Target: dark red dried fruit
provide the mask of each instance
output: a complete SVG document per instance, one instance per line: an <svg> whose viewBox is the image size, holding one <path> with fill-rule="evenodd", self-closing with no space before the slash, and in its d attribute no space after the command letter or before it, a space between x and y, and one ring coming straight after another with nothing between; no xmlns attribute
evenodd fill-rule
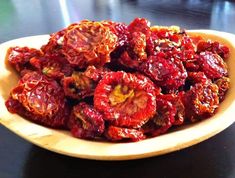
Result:
<svg viewBox="0 0 235 178"><path fill-rule="evenodd" d="M68 124L70 129L73 136L80 138L90 139L94 139L100 136L101 136L105 129L103 117L100 113L91 106L83 102L82 102L75 106L74 106L71 114L70 119Z"/></svg>
<svg viewBox="0 0 235 178"><path fill-rule="evenodd" d="M188 72L188 76L185 83L184 90L184 91L191 90L189 89L197 83L199 83L206 84L211 82L211 80L207 78L205 74L203 73L205 72Z"/></svg>
<svg viewBox="0 0 235 178"><path fill-rule="evenodd" d="M165 99L158 96L157 95L156 102L157 107L155 116L147 123L143 126L143 130L147 135L156 136L160 135L164 133L172 126L175 121L175 117L177 112L176 107L173 106L171 102Z"/></svg>
<svg viewBox="0 0 235 178"><path fill-rule="evenodd" d="M155 56L150 56L147 62L145 62L141 65L139 69L146 75L150 77L158 86L163 87L167 89L177 89L185 83L185 80L187 76L187 73L181 61L179 61L175 59L173 59L173 61L165 59L161 57Z"/></svg>
<svg viewBox="0 0 235 178"><path fill-rule="evenodd" d="M185 108L181 99L181 97L175 94L166 94L162 95L158 95L157 98L158 99L162 99L168 101L172 104L173 108L174 108L175 108L176 111L174 119L174 123L173 121L172 123L173 119L171 119L172 124L175 125L179 125L183 124L185 116ZM159 107L161 106L157 106L157 110ZM173 111L175 109L172 110Z"/></svg>
<svg viewBox="0 0 235 178"><path fill-rule="evenodd" d="M128 41L129 32L127 28L127 25L123 23L121 23L110 21L102 21L101 23L105 26L109 27L112 32L118 37L118 46L116 47L122 47L126 45L127 45Z"/></svg>
<svg viewBox="0 0 235 178"><path fill-rule="evenodd" d="M144 34L148 37L151 35L150 27L150 23L147 19L141 18L135 18L128 26L128 30L131 34L136 32L140 32Z"/></svg>
<svg viewBox="0 0 235 178"><path fill-rule="evenodd" d="M200 66L200 70L204 72L207 77L211 79L215 79L220 78L224 76L227 76L228 74L227 66L224 60L218 55L211 52L201 52L199 57L198 62Z"/></svg>
<svg viewBox="0 0 235 178"><path fill-rule="evenodd" d="M46 56L59 56L64 57L64 55L62 53L62 43L64 36L66 32L66 29L64 29L55 33L52 33L50 36L49 42L47 44L42 46L41 49L45 55ZM74 25L76 24L72 24L70 26Z"/></svg>
<svg viewBox="0 0 235 178"><path fill-rule="evenodd" d="M117 45L117 37L110 29L99 22L84 20L79 23L68 27L64 36L63 42L63 53L71 65L81 68L85 68L90 65L98 66L99 67L110 61L110 53L114 50Z"/></svg>
<svg viewBox="0 0 235 178"><path fill-rule="evenodd" d="M64 127L68 116L68 107L65 100L63 90L56 81L46 77L45 75L40 74L36 72L32 72L24 75L21 79L18 84L11 92L11 98L7 103L8 110L26 117L29 119L50 127ZM21 103L22 107L18 107L15 103ZM13 109L11 107L12 105Z"/></svg>
<svg viewBox="0 0 235 178"><path fill-rule="evenodd" d="M194 122L195 121L199 119L204 119L214 114L219 105L219 98L218 94L219 90L217 85L213 83L209 82L204 84L202 83L198 83L193 86L190 90L185 93L182 97L185 108L185 110L186 118L189 119Z"/></svg>
<svg viewBox="0 0 235 178"><path fill-rule="evenodd" d="M56 79L61 79L66 76L70 76L72 74L73 70L73 69L69 64L67 60L63 57L59 56L49 56L45 57L34 57L30 59L30 64L39 71L48 76L49 77Z"/></svg>
<svg viewBox="0 0 235 178"><path fill-rule="evenodd" d="M156 101L155 103L156 94L155 88L152 82L147 78L141 75L134 74L122 72L108 72L103 78L96 87L94 97L94 106L100 111L104 114L106 120L109 121L116 126L124 127L139 128L145 123L155 114L156 110Z"/></svg>
<svg viewBox="0 0 235 178"><path fill-rule="evenodd" d="M215 81L215 83L218 87L219 88L219 92L218 93L220 102L222 102L224 100L225 96L225 95L227 92L229 88L230 84L230 79L227 77L223 77Z"/></svg>
<svg viewBox="0 0 235 178"><path fill-rule="evenodd" d="M12 47L8 49L7 53L6 58L13 67L19 72L28 67L29 67L29 60L33 57L41 56L42 55L41 51L33 48L23 47Z"/></svg>
<svg viewBox="0 0 235 178"><path fill-rule="evenodd" d="M217 54L224 59L227 59L229 56L230 51L228 47L219 43L220 42L214 41L216 42L209 41L205 41L201 40L197 45L197 51L198 53L206 51L211 51L213 53Z"/></svg>
<svg viewBox="0 0 235 178"><path fill-rule="evenodd" d="M94 66L88 66L85 72L84 71L84 75L96 82L100 81L107 72L111 72L110 71L109 69L104 67L98 68L97 68Z"/></svg>
<svg viewBox="0 0 235 178"><path fill-rule="evenodd" d="M125 128L113 126L109 126L106 132L106 136L109 140L114 141L119 141L125 139L133 141L139 141L145 139L146 137L143 133L142 131L135 129Z"/></svg>
<svg viewBox="0 0 235 178"><path fill-rule="evenodd" d="M83 72L73 72L72 76L63 78L62 83L61 81L64 90L65 96L67 96L74 99L82 99L88 96L92 96L96 87L97 83L90 78L86 76Z"/></svg>

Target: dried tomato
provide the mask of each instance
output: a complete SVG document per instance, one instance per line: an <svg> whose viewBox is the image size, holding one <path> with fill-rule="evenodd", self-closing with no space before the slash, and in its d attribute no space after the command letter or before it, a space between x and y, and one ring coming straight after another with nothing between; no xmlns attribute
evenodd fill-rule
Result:
<svg viewBox="0 0 235 178"><path fill-rule="evenodd" d="M174 125L179 125L183 124L185 116L185 108L183 104L183 100L182 102L181 97L175 94L161 94L163 95L159 95L158 94L157 99L160 99L165 100L171 103L174 109L171 109L176 111L174 118L175 119L171 119L171 123ZM158 108L159 107L161 107L157 105L157 110Z"/></svg>
<svg viewBox="0 0 235 178"><path fill-rule="evenodd" d="M218 94L219 90L217 85L211 82L206 82L208 83L197 83L188 91L183 95L182 94L182 98L185 108L185 116L186 118L192 120L190 121L195 121L199 119L204 119L214 114L219 105L219 98Z"/></svg>
<svg viewBox="0 0 235 178"><path fill-rule="evenodd" d="M207 41L201 40L197 45L197 51L198 53L202 52L209 51L213 53L217 54L224 59L227 59L229 56L230 51L228 47L219 43L220 42L215 41L213 42L209 40Z"/></svg>
<svg viewBox="0 0 235 178"><path fill-rule="evenodd" d="M128 26L128 30L131 34L137 32L141 32L147 36L147 37L151 35L150 27L150 23L147 19L141 18L135 18Z"/></svg>
<svg viewBox="0 0 235 178"><path fill-rule="evenodd" d="M175 121L175 117L177 112L176 107L173 106L171 102L167 100L157 96L156 101L156 103L157 107L155 116L150 120L142 127L145 134L146 133L147 135L156 136L157 136L164 133L172 126Z"/></svg>
<svg viewBox="0 0 235 178"><path fill-rule="evenodd" d="M72 76L63 78L61 82L64 90L65 96L67 96L74 99L82 99L88 96L92 96L94 93L95 88L97 84L96 82L95 82L84 74L83 72L73 72Z"/></svg>
<svg viewBox="0 0 235 178"><path fill-rule="evenodd" d="M223 77L215 81L215 84L218 86L219 90L218 94L219 96L219 101L222 102L224 100L226 92L228 91L230 84L230 79L227 77Z"/></svg>
<svg viewBox="0 0 235 178"><path fill-rule="evenodd" d="M103 67L97 68L94 66L88 66L85 72L84 71L84 75L96 82L100 81L106 73L110 71L108 68Z"/></svg>
<svg viewBox="0 0 235 178"><path fill-rule="evenodd" d="M110 29L99 22L84 20L79 23L68 27L65 33L64 38L62 42L63 53L71 65L81 68L86 68L88 65L101 66L110 61L110 53L114 50L117 45L117 37Z"/></svg>
<svg viewBox="0 0 235 178"><path fill-rule="evenodd" d="M154 84L147 78L141 75L122 72L110 72L106 74L96 87L94 95L94 107L104 114L106 120L110 122L116 126L124 127L139 128L145 123L155 114L156 110L156 96Z"/></svg>
<svg viewBox="0 0 235 178"><path fill-rule="evenodd" d="M109 140L114 141L119 141L125 139L130 140L136 142L134 141L139 141L145 139L146 137L143 133L142 131L136 129L126 128L119 127L115 126L109 126L106 132L106 136Z"/></svg>
<svg viewBox="0 0 235 178"><path fill-rule="evenodd" d="M128 41L129 32L127 28L127 25L125 23L121 23L110 21L101 21L101 23L105 26L109 27L112 32L118 37L118 46L116 47L120 47L119 48L124 46L127 45Z"/></svg>
<svg viewBox="0 0 235 178"><path fill-rule="evenodd" d="M37 70L41 72L49 77L56 79L61 79L66 76L70 76L72 74L73 70L73 69L65 58L61 56L48 56L44 57L34 57L30 59L30 64Z"/></svg>
<svg viewBox="0 0 235 178"><path fill-rule="evenodd" d="M203 71L208 78L213 79L221 78L223 76L227 76L228 74L227 66L224 60L218 55L211 52L201 52L199 57L198 62L200 66L200 70Z"/></svg>
<svg viewBox="0 0 235 178"><path fill-rule="evenodd" d="M30 67L29 62L29 60L33 57L41 56L42 54L42 52L40 50L32 48L24 47L10 47L7 52L6 58L13 67L19 72L26 68L28 68Z"/></svg>
<svg viewBox="0 0 235 178"><path fill-rule="evenodd" d="M26 47L10 47L6 56L11 65L20 73L21 79L15 88L11 91L10 96L5 104L9 112L17 114L43 125L52 127L69 128L75 137L89 139L106 139L112 141L138 141L144 139L148 136L157 136L166 132L173 126L183 124L189 120L193 122L207 118L214 115L219 105L224 99L229 88L230 82L226 60L229 56L230 51L228 47L216 41L206 40L197 35L191 36L177 26L166 27L162 26L150 26L150 22L143 18L136 18L128 25L119 22L107 21L100 22L85 20L70 25L66 28L50 35L48 43L42 46L40 50Z"/></svg>
<svg viewBox="0 0 235 178"><path fill-rule="evenodd" d="M43 75L36 72L32 72L24 75L21 79L18 84L11 92L11 98L19 102L22 106L20 110L15 109L15 113L25 116L29 119L50 127L64 127L68 116L68 107L65 100L63 90L57 82ZM11 105L14 107L14 104L9 104L10 102L17 103L11 100L7 105L10 112L11 110Z"/></svg>
<svg viewBox="0 0 235 178"><path fill-rule="evenodd" d="M211 80L207 78L205 74L203 73L205 72L188 72L188 76L186 80L185 87L184 85L184 90L188 90L197 83L200 83L205 84L209 82L211 82Z"/></svg>
<svg viewBox="0 0 235 178"><path fill-rule="evenodd" d="M71 114L70 119L68 123L70 129L73 136L80 138L90 139L94 139L97 137L101 136L104 131L105 127L103 117L100 113L91 106L83 102L82 102L75 106L74 106Z"/></svg>
<svg viewBox="0 0 235 178"><path fill-rule="evenodd" d="M62 43L66 29L62 29L64 30L61 30L55 33L52 33L50 36L49 42L47 44L42 46L41 49L44 53L45 55L54 56L61 56L62 54L62 50L61 52L62 47ZM74 24L70 25L71 26Z"/></svg>
<svg viewBox="0 0 235 178"><path fill-rule="evenodd" d="M179 61L175 59L173 61L165 59L161 57L155 56L150 56L147 62L145 62L141 65L139 69L146 75L150 77L158 86L163 87L167 89L177 89L185 83L185 80L187 76L187 73L181 61Z"/></svg>

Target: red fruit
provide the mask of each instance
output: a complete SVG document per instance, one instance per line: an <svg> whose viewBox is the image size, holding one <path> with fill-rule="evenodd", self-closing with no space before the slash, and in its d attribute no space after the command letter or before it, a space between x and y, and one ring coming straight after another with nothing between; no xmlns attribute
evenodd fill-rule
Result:
<svg viewBox="0 0 235 178"><path fill-rule="evenodd" d="M218 94L219 90L217 85L213 83L209 82L205 83L198 83L194 85L191 89L181 96L185 107L185 110L186 118L192 120L190 121L195 121L199 119L204 119L214 114L219 105L219 98Z"/></svg>
<svg viewBox="0 0 235 178"><path fill-rule="evenodd" d="M98 66L99 67L104 65L105 63L110 62L110 53L114 50L117 45L117 37L110 29L99 22L96 22L85 20L77 24L74 24L68 27L65 33L63 41L63 53L71 65L81 68L85 68L90 65Z"/></svg>
<svg viewBox="0 0 235 178"><path fill-rule="evenodd" d="M21 79L18 84L11 92L11 97L6 103L8 110L21 115L29 119L50 127L64 127L67 119L68 113L68 108L65 101L63 90L57 82L43 75L36 72L32 72L30 73L26 73Z"/></svg>
<svg viewBox="0 0 235 178"><path fill-rule="evenodd" d="M101 136L101 135L104 131L105 128L104 123L103 116L96 110L91 106L83 102L82 102L75 106L74 106L71 114L70 119L68 124L70 129L73 136L80 138L90 139L94 139L97 137Z"/></svg>
<svg viewBox="0 0 235 178"><path fill-rule="evenodd" d="M62 45L63 39L67 29L63 29L63 30L57 32L50 35L50 37L49 42L45 45L42 46L41 49L45 55L46 56L59 56L64 57L64 55L62 53ZM76 24L73 24L69 26L75 25Z"/></svg>
<svg viewBox="0 0 235 178"><path fill-rule="evenodd" d="M224 59L227 59L229 56L230 51L228 47L219 43L220 42L214 41L216 42L209 41L205 41L201 40L197 45L197 51L198 53L202 52L209 51L215 54L217 54Z"/></svg>
<svg viewBox="0 0 235 178"><path fill-rule="evenodd" d="M30 59L30 64L39 71L43 73L45 75L52 78L57 79L61 79L66 76L70 76L72 74L73 70L73 69L69 64L67 60L63 57L59 56L49 56L49 55L46 57L34 57Z"/></svg>
<svg viewBox="0 0 235 178"><path fill-rule="evenodd" d="M184 89L185 91L188 90L197 83L199 83L206 84L211 82L211 80L207 78L205 74L203 73L205 72L188 72L188 76L186 80L186 85L185 83Z"/></svg>
<svg viewBox="0 0 235 178"><path fill-rule="evenodd" d="M63 78L61 82L64 90L65 96L67 96L74 99L82 99L88 96L92 96L96 86L98 84L84 74L83 72L73 72L72 76Z"/></svg>
<svg viewBox="0 0 235 178"><path fill-rule="evenodd" d="M152 79L158 86L163 87L170 90L175 89L177 89L185 83L185 80L187 76L187 73L181 61L179 61L175 59L173 61L165 59L161 57L155 56L150 56L147 62L145 62L141 65L139 69L146 75Z"/></svg>
<svg viewBox="0 0 235 178"><path fill-rule="evenodd" d="M229 88L230 84L230 79L227 77L223 77L215 81L215 84L218 86L219 90L219 94L218 92L219 97L219 101L222 102L224 100L225 96L225 95L227 92Z"/></svg>
<svg viewBox="0 0 235 178"><path fill-rule="evenodd" d="M140 131L136 129L125 128L113 126L109 126L106 132L106 136L109 140L113 141L117 141L125 139L128 139L132 141L138 141L142 140L146 138L142 131Z"/></svg>
<svg viewBox="0 0 235 178"><path fill-rule="evenodd" d="M29 60L33 57L37 57L42 55L41 51L33 48L23 47L10 47L7 52L6 58L13 67L19 72L26 68L30 67L29 62Z"/></svg>
<svg viewBox="0 0 235 178"><path fill-rule="evenodd" d="M128 30L131 34L137 32L141 32L147 36L148 37L149 37L151 33L150 28L150 23L147 19L141 18L136 18L129 24L128 29Z"/></svg>
<svg viewBox="0 0 235 178"><path fill-rule="evenodd" d="M129 32L127 28L127 25L123 23L116 22L110 21L102 21L101 23L105 26L109 27L112 32L118 37L118 47L123 47L121 46L127 45L128 41L128 38Z"/></svg>
<svg viewBox="0 0 235 178"><path fill-rule="evenodd" d="M166 94L162 95L158 95L157 97L157 100L160 99L168 101L172 104L173 108L176 108L171 111L176 110L175 116L174 119L171 119L171 123L174 125L179 125L183 124L185 116L185 108L181 99L181 97L175 94ZM157 105L157 110L160 106ZM173 111L172 114L173 116ZM175 122L172 122L173 121Z"/></svg>
<svg viewBox="0 0 235 178"><path fill-rule="evenodd" d="M94 107L104 114L106 120L110 122L116 126L132 128L139 128L145 123L155 114L156 110L156 91L153 83L147 78L141 75L122 72L108 72L103 78L96 87L94 95Z"/></svg>
<svg viewBox="0 0 235 178"><path fill-rule="evenodd" d="M223 76L227 76L228 74L227 66L224 60L218 55L211 52L201 52L199 57L198 62L200 66L200 70L203 71L208 78L213 79L221 78Z"/></svg>

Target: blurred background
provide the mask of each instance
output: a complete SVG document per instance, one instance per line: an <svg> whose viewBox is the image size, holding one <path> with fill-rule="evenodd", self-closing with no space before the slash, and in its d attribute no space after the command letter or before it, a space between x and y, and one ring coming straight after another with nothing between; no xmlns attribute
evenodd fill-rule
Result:
<svg viewBox="0 0 235 178"><path fill-rule="evenodd" d="M51 33L69 25L71 23L79 21L83 19L96 20L102 20L107 19L129 23L134 17L144 17L150 20L152 24L161 25L178 25L187 29L209 29L220 30L228 32L235 33L235 1L203 0L47 0L32 0L28 1L20 0L0 0L0 42L5 41L19 37L40 34Z"/></svg>

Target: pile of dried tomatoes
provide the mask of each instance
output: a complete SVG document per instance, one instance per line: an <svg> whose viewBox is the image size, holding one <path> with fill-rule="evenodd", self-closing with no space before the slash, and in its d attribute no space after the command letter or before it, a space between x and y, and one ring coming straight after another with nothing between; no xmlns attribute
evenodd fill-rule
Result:
<svg viewBox="0 0 235 178"><path fill-rule="evenodd" d="M8 110L12 113L16 113L28 119L49 127L66 129L70 129L73 136L80 138L88 139L118 141L138 141L150 137L157 136L166 132L172 127L207 118L215 114L220 102L222 102L229 87L228 69L225 61L229 56L229 48L218 42L206 40L199 36L189 36L184 30L174 26L170 27L150 26L150 22L143 18L136 18L128 25L122 23L110 21L103 21L99 22L86 20L73 24L62 30L51 35L48 43L39 49L24 47L10 47L7 54L8 61L19 73L21 78L15 88L10 92L10 96L6 103Z"/></svg>

